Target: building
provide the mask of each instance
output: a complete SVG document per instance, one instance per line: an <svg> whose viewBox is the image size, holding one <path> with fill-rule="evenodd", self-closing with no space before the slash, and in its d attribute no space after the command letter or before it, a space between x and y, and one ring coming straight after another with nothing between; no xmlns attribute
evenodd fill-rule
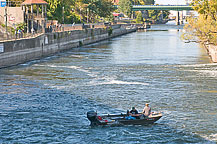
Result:
<svg viewBox="0 0 217 144"><path fill-rule="evenodd" d="M120 4L119 3L119 0L112 0L112 2L116 5Z"/></svg>
<svg viewBox="0 0 217 144"><path fill-rule="evenodd" d="M13 27L17 24L25 22L24 21L24 17L23 12L21 7L0 7L0 25L3 24L5 24L7 20L7 26ZM7 15L7 19L6 20L5 15Z"/></svg>
<svg viewBox="0 0 217 144"><path fill-rule="evenodd" d="M22 4L23 11L25 19L25 21L27 24L27 33L36 32L34 31L41 32L45 32L47 21L47 7L48 3L43 0L25 0ZM40 11L39 9L41 9L41 13Z"/></svg>

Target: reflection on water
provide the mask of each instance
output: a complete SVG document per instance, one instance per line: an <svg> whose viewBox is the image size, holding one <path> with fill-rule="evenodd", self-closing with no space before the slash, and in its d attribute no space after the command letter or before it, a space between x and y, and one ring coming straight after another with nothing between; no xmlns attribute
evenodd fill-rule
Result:
<svg viewBox="0 0 217 144"><path fill-rule="evenodd" d="M157 25L147 32L141 31L106 41L100 43L79 48L44 59L31 62L19 66L1 70L0 81L0 142L3 143L117 143L215 143L217 140L216 116L217 117L216 99L217 95L216 83L217 75L217 64L212 64L204 49L200 48L196 43L185 43L180 40L180 36L182 32L181 27L170 25ZM152 110L164 112L164 116L155 125L141 126L103 127L90 127L86 116L86 112L92 109L97 110L99 114L112 113L122 113L134 106L141 112L146 102L151 103Z"/></svg>

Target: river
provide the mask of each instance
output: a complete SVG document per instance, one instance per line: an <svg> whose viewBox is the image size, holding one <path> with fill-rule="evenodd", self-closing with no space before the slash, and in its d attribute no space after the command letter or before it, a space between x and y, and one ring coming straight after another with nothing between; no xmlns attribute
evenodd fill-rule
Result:
<svg viewBox="0 0 217 144"><path fill-rule="evenodd" d="M83 144L116 143L120 144L133 143L158 143L216 143L217 141L217 71L217 64L212 64L205 50L195 43L184 43L180 38L182 31L182 27L171 24L165 25L156 25L147 31L140 31L95 44L73 49L53 56L12 67L0 70L0 143L50 143L54 144L61 143L78 143ZM94 127L90 127L89 122L86 117L86 112L90 110L96 110L100 114L113 114L124 113L134 105L141 112L144 106L148 101L153 111L162 111L164 116L153 125L141 126Z"/></svg>

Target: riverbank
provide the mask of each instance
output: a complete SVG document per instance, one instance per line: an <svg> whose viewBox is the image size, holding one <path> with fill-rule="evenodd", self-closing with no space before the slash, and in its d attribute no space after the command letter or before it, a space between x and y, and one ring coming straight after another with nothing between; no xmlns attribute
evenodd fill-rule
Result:
<svg viewBox="0 0 217 144"><path fill-rule="evenodd" d="M61 32L47 33L37 36L38 37L23 39L15 40L0 42L0 68L8 67L11 66L27 62L33 60L48 56L62 51L67 50L74 48L79 47L90 44L109 39L115 37L126 34L137 31L136 30L136 28L128 28L123 25L118 24L120 25L112 25L111 27L103 28L87 28L80 30L73 30Z"/></svg>
<svg viewBox="0 0 217 144"><path fill-rule="evenodd" d="M212 61L212 62L217 63L217 46L210 44L204 44L205 49L206 47L207 52L210 57Z"/></svg>

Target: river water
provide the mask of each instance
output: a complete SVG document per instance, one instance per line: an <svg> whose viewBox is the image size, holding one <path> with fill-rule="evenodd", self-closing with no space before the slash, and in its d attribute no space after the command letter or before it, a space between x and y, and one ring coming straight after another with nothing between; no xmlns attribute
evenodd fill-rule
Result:
<svg viewBox="0 0 217 144"><path fill-rule="evenodd" d="M166 24L168 25L154 25L148 32L142 31L129 34L96 44L82 47L54 55L50 57L5 69L0 69L0 143L80 143L84 144L87 143L95 144L104 143L151 143L217 143L217 86L217 64L212 64L204 49L199 47L199 45L194 43L184 43L180 38L182 32L181 28L174 25ZM86 117L86 112L90 110L96 110L100 114L114 114L123 113L134 105L140 112L148 101L153 111L162 111L164 115L156 124L145 126L90 127L89 122Z"/></svg>

